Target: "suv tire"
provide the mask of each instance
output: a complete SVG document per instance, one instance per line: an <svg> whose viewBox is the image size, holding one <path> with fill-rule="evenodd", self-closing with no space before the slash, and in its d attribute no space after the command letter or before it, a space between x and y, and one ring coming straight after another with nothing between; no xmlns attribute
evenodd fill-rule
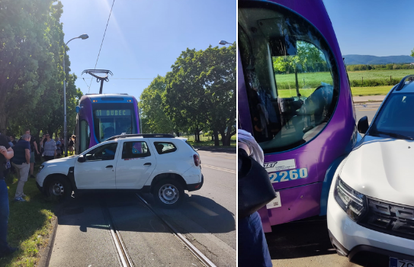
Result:
<svg viewBox="0 0 414 267"><path fill-rule="evenodd" d="M54 176L48 181L46 189L46 194L51 197L60 200L65 200L69 198L71 196L72 192L72 188L69 181L66 178L58 176Z"/></svg>
<svg viewBox="0 0 414 267"><path fill-rule="evenodd" d="M178 181L170 179L166 180L163 180L157 183L154 188L153 194L158 205L159 205L166 208L174 208L180 205L184 197L184 190L182 186Z"/></svg>

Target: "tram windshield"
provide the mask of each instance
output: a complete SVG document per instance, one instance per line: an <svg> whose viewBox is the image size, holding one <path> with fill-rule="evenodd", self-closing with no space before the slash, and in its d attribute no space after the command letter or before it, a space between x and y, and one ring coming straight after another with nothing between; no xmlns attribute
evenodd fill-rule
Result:
<svg viewBox="0 0 414 267"><path fill-rule="evenodd" d="M112 136L117 135L124 133L129 134L138 132L135 126L135 120L133 104L125 103L118 103L110 105L106 104L107 105L95 104L93 106L93 114L94 128L96 137L100 143Z"/></svg>
<svg viewBox="0 0 414 267"><path fill-rule="evenodd" d="M295 148L311 140L321 132L332 116L339 96L339 79L337 67L334 57L324 38L312 24L292 11L279 6L266 7L260 6L265 4L252 3L239 7L239 46L243 68L254 136L266 153L283 151Z"/></svg>

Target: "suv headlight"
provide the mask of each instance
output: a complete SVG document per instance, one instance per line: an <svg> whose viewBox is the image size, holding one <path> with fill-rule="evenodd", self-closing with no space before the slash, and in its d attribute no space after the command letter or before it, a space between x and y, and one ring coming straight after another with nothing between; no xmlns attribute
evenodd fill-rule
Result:
<svg viewBox="0 0 414 267"><path fill-rule="evenodd" d="M39 167L39 171L37 172L40 172L44 167L44 165L42 163Z"/></svg>
<svg viewBox="0 0 414 267"><path fill-rule="evenodd" d="M339 205L347 214L352 220L356 222L362 216L366 209L366 196L356 191L350 187L346 183L345 184L339 176L334 189L334 195L335 199Z"/></svg>

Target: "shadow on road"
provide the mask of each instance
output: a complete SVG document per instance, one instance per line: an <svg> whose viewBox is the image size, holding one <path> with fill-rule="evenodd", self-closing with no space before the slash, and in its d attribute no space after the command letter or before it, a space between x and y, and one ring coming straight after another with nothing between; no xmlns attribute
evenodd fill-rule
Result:
<svg viewBox="0 0 414 267"><path fill-rule="evenodd" d="M160 221L158 217L139 200L134 192L95 192L97 193L81 194L70 200L60 204L56 212L59 226L69 225L74 226L79 225L79 229L84 232L89 228L99 228L106 229L108 224L108 216L105 212L106 208L115 224L117 230L124 231L155 232L170 232L170 230ZM235 230L235 223L233 214L213 200L200 196L190 196L186 195L181 206L175 209L164 209L154 206L155 202L151 194L140 194L154 209L163 219L169 219L183 233L189 232L196 233L226 233Z"/></svg>
<svg viewBox="0 0 414 267"><path fill-rule="evenodd" d="M308 219L289 223L275 226L272 226L272 232L266 234L266 237L272 259L287 259L305 257L332 254L336 254L335 250L332 246L330 242L327 227L326 217L315 217Z"/></svg>

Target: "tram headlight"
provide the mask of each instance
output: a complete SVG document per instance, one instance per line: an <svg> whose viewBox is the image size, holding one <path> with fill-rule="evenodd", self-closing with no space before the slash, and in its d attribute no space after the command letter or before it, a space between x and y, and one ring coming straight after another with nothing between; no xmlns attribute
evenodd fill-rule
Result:
<svg viewBox="0 0 414 267"><path fill-rule="evenodd" d="M347 214L352 220L356 222L362 216L366 209L365 205L366 201L366 196L356 191L349 186L345 183L343 181L339 176L334 189L334 196L336 201L339 205Z"/></svg>

